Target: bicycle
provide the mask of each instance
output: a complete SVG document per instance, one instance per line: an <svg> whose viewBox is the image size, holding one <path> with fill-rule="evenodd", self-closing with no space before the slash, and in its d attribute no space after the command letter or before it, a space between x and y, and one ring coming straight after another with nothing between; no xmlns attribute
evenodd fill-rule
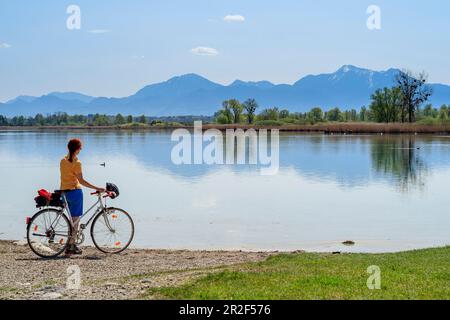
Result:
<svg viewBox="0 0 450 320"><path fill-rule="evenodd" d="M96 207L94 214L88 219L86 223L80 223L79 231L76 236L76 244L81 245L85 240L84 231L92 221L90 232L92 240L96 248L104 253L111 254L117 254L126 250L133 240L134 234L134 223L130 215L123 209L112 207L107 207L106 202L106 197L114 198L114 194L108 191L91 193L91 195L97 195L98 199L88 210L83 213L81 219ZM27 242L33 252L39 256L45 258L55 258L65 251L69 243L73 230L73 226L71 218L70 211L64 191L60 191L62 200L61 206L56 207L49 203L32 217L27 219Z"/></svg>

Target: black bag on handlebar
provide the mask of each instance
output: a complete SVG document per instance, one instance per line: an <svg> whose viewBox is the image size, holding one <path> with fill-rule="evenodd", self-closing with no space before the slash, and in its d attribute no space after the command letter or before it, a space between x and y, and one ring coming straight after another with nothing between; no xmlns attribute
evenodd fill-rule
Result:
<svg viewBox="0 0 450 320"><path fill-rule="evenodd" d="M107 183L106 186L106 190L113 193L114 194L109 197L112 199L114 199L118 197L120 193L118 188L115 184L109 183Z"/></svg>

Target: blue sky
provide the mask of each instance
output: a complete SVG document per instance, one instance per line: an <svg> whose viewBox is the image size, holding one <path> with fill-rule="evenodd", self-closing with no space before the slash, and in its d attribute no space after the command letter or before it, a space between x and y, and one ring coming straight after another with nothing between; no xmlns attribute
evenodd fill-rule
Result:
<svg viewBox="0 0 450 320"><path fill-rule="evenodd" d="M450 1L386 0L303 1L299 0L190 0L163 1L141 0L79 0L65 1L43 0L0 0L0 101L5 101L21 94L40 95L53 91L76 91L97 96L124 96L132 94L145 85L166 80L173 76L191 72L200 74L216 82L227 84L238 78L244 80L267 80L277 83L291 83L306 75L334 71L346 63L377 70L396 67L428 72L430 81L450 84ZM373 3L381 8L381 30L370 30L366 27L367 7ZM66 29L67 6L77 4L81 10L81 30ZM193 48L204 47L215 49L216 55L198 55ZM226 15L241 15L246 21L224 21Z"/></svg>

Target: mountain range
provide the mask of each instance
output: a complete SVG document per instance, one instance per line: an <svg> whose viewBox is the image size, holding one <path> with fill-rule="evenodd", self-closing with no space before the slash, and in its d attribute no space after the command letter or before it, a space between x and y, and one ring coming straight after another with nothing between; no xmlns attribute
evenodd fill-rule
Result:
<svg viewBox="0 0 450 320"><path fill-rule="evenodd" d="M343 109L354 108L358 109L364 105L369 105L371 95L376 89L393 86L395 76L400 70L392 68L385 71L374 71L349 65L345 65L333 73L306 76L291 85L287 84L274 84L268 81L248 82L237 80L228 85L218 84L196 74L188 74L174 77L164 82L148 85L130 96L121 98L93 97L75 92L53 92L39 97L29 96L19 96L12 100L0 104L0 114L5 116L47 114L58 112L66 112L70 114L91 114L98 113L114 115L118 113L125 114L155 116L186 115L211 115L221 107L222 101L233 98L243 100L255 97L261 108L276 107L293 111L307 111L316 106L320 106L325 110L334 107L339 107ZM435 107L445 104L450 104L450 86L442 84L429 84L433 89L433 94L430 101Z"/></svg>

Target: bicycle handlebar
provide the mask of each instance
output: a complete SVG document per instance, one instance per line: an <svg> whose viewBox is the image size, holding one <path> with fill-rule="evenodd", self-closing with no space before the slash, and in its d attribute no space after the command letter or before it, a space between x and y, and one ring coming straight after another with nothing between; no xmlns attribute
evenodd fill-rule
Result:
<svg viewBox="0 0 450 320"><path fill-rule="evenodd" d="M103 196L104 198L109 197L111 197L113 194L114 193L106 190L102 192L96 191L92 193L89 194L93 195L97 195L99 196L103 194L104 193L106 194Z"/></svg>

